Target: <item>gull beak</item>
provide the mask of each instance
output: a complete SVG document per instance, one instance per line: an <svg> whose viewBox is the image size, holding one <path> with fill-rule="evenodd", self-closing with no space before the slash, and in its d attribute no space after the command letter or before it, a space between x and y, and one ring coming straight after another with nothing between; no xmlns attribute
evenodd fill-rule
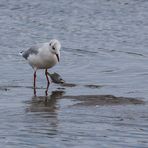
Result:
<svg viewBox="0 0 148 148"><path fill-rule="evenodd" d="M57 53L56 56L59 63L60 58L59 60L59 55Z"/></svg>

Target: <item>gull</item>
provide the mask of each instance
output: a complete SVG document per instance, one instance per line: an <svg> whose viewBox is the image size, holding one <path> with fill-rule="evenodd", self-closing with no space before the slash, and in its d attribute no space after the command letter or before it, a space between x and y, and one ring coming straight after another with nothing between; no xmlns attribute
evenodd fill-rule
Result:
<svg viewBox="0 0 148 148"><path fill-rule="evenodd" d="M60 60L60 51L61 45L59 41L55 39L52 39L51 41L44 43L38 44L29 48L30 49L20 52L20 53L24 59L25 58L28 61L29 65L33 68L34 72L34 80L33 84L34 88L34 94L36 97L36 73L38 69L45 69L45 74L47 81L47 88L45 92L47 96L48 90L50 83L48 76L48 69L51 68L57 64Z"/></svg>

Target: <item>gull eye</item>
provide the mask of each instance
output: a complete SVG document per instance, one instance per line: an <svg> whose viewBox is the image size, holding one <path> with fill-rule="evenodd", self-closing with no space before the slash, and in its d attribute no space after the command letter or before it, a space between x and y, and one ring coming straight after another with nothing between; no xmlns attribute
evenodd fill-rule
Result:
<svg viewBox="0 0 148 148"><path fill-rule="evenodd" d="M49 45L51 46L51 42Z"/></svg>

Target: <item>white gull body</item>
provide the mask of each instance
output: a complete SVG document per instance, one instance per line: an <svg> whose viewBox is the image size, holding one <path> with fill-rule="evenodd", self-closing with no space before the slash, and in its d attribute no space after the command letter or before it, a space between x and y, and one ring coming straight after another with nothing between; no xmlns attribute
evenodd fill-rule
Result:
<svg viewBox="0 0 148 148"><path fill-rule="evenodd" d="M36 96L36 88L35 90L36 84L36 73L37 69L45 69L45 73L47 80L47 88L48 90L49 85L50 81L49 83L47 68L48 69L52 67L58 63L60 59L60 51L61 45L59 41L55 39L54 39L47 43L44 43L33 46L27 50L21 52L21 55L27 60L29 64L34 70L34 93ZM46 92L47 95L47 90Z"/></svg>

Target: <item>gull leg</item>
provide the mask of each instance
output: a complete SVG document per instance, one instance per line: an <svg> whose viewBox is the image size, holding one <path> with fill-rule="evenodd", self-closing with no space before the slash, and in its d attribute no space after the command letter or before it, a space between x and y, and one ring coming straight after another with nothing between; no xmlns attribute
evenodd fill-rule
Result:
<svg viewBox="0 0 148 148"><path fill-rule="evenodd" d="M36 71L34 71L34 96L36 96Z"/></svg>
<svg viewBox="0 0 148 148"><path fill-rule="evenodd" d="M45 73L45 74L47 81L47 87L45 93L47 97L48 94L48 90L50 83L48 76L48 72L46 68Z"/></svg>

